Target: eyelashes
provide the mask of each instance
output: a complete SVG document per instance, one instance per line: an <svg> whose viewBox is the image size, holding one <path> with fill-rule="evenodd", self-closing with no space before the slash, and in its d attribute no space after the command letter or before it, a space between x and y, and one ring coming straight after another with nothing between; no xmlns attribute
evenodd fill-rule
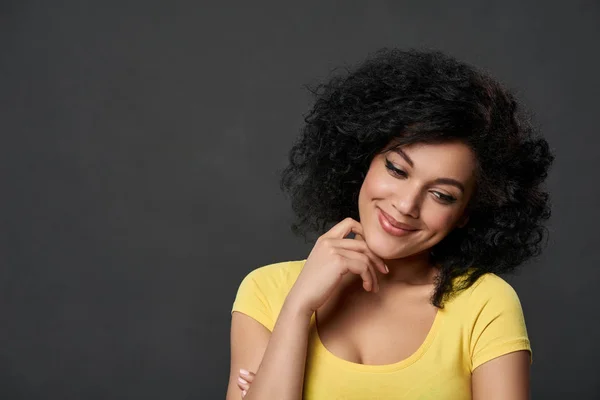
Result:
<svg viewBox="0 0 600 400"><path fill-rule="evenodd" d="M402 178L406 178L408 176L406 172L396 167L387 159L385 159L385 165L388 170L394 175ZM453 204L458 200L454 197L435 191L431 191L439 201L445 204Z"/></svg>
<svg viewBox="0 0 600 400"><path fill-rule="evenodd" d="M385 161L386 168L391 171L396 175L402 176L403 177L407 177L407 176L406 172L397 168L387 159Z"/></svg>
<svg viewBox="0 0 600 400"><path fill-rule="evenodd" d="M449 196L441 193L439 192L435 192L435 191L431 193L433 193L443 202L447 204L452 204L456 202L456 198L452 197L454 196Z"/></svg>

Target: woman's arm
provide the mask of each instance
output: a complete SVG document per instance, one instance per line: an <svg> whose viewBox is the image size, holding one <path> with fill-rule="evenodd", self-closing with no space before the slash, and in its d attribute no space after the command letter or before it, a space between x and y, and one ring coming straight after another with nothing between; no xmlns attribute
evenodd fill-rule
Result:
<svg viewBox="0 0 600 400"><path fill-rule="evenodd" d="M304 374L307 351L309 328L312 314L305 311L299 307L295 306L294 302L288 299L284 304L273 329L268 345L250 388L243 400L267 400L271 399L282 400L302 400Z"/></svg>
<svg viewBox="0 0 600 400"><path fill-rule="evenodd" d="M527 350L522 350L503 355L484 363L476 368L472 374L472 400L529 400L530 354Z"/></svg>
<svg viewBox="0 0 600 400"><path fill-rule="evenodd" d="M240 388L241 382L237 380L240 376L240 369L247 369L255 372L259 367L271 335L271 331L264 325L246 313L235 310L232 312L231 325L231 338L230 353L231 357L229 381L227 389L226 400L240 400Z"/></svg>
<svg viewBox="0 0 600 400"><path fill-rule="evenodd" d="M379 269L383 274L389 272L382 259L372 253L364 240L346 239L347 235L353 232L362 238L363 229L359 222L351 218L346 218L319 237L294 284L287 296L275 323L267 346L251 386L245 396L245 400L298 400L302 399L309 330L312 316L328 299L355 275L359 275L363 282L364 289L368 291L379 290L375 269ZM232 337L242 337L242 343L235 346L241 350L232 350L232 359L239 353L253 345L250 341L243 341L243 332L234 329L232 324ZM242 360L236 360L236 368ZM230 376L230 387L234 377Z"/></svg>

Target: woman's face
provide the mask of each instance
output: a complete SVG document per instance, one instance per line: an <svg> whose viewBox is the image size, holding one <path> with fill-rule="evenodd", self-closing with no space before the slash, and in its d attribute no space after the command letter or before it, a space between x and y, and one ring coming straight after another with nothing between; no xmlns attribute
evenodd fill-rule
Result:
<svg viewBox="0 0 600 400"><path fill-rule="evenodd" d="M388 260L407 257L425 252L440 241L454 228L466 224L468 217L464 212L475 186L475 176L476 162L474 154L468 146L459 142L450 142L437 144L425 144L419 143L405 146L376 155L372 161L360 191L358 203L360 219L364 232L364 238L369 248L380 257Z"/></svg>

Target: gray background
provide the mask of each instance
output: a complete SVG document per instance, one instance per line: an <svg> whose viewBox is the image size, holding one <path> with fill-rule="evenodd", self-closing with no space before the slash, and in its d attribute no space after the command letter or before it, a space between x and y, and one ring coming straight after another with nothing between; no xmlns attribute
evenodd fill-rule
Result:
<svg viewBox="0 0 600 400"><path fill-rule="evenodd" d="M224 399L229 369L230 310L239 282L250 270L267 263L305 258L312 247L290 233L291 210L287 199L279 192L277 178L311 101L302 86L326 78L335 66L356 63L381 46L438 48L491 71L530 105L557 156L549 181L554 203L550 241L544 254L510 281L520 294L533 347L532 388L533 399L600 398L597 361L600 354L598 290L600 258L593 247L598 241L598 99L600 92L600 7L597 1L548 2L408 1L201 2L195 1L4 1L0 3L0 163L1 194L0 305L0 397L10 399Z"/></svg>

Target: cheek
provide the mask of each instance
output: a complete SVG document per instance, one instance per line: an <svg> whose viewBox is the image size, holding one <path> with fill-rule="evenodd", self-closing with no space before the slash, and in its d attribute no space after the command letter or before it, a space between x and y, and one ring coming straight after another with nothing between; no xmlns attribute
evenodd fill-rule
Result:
<svg viewBox="0 0 600 400"><path fill-rule="evenodd" d="M426 218L425 222L430 229L436 231L443 231L441 232L449 231L455 223L456 216L454 212L447 210L435 210L435 212L432 212L426 216L422 216Z"/></svg>
<svg viewBox="0 0 600 400"><path fill-rule="evenodd" d="M370 170L366 175L361 187L359 194L359 202L364 202L371 198L376 197L380 189L378 189L377 180L374 176L373 171Z"/></svg>
<svg viewBox="0 0 600 400"><path fill-rule="evenodd" d="M365 198L372 198L383 197L391 195L396 188L390 184L389 175L383 169L379 168L372 163L371 166L367 172L361 187L361 190L359 195Z"/></svg>

